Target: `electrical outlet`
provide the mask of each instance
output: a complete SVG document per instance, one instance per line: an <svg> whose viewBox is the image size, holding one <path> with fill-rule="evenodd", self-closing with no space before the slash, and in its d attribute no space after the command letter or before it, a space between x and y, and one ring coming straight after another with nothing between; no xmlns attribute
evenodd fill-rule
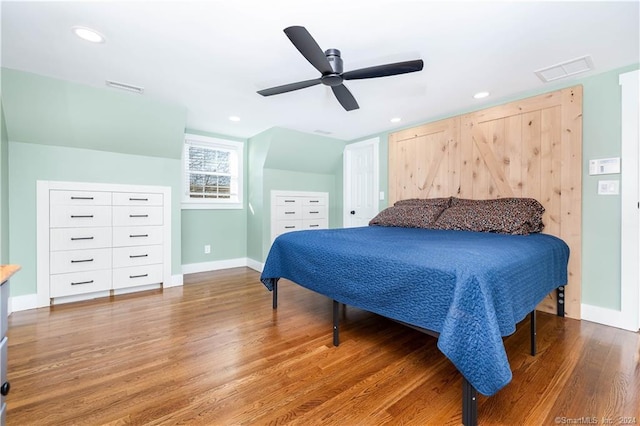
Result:
<svg viewBox="0 0 640 426"><path fill-rule="evenodd" d="M205 245L204 248L204 253L206 254L210 254L211 252L211 246L209 245Z"/></svg>

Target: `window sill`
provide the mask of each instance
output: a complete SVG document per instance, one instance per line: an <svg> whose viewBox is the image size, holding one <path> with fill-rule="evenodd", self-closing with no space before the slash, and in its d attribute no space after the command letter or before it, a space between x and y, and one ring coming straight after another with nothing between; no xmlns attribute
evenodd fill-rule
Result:
<svg viewBox="0 0 640 426"><path fill-rule="evenodd" d="M181 210L226 210L235 209L239 210L244 208L243 203L236 203L232 202L228 203L209 203L187 202L181 202Z"/></svg>

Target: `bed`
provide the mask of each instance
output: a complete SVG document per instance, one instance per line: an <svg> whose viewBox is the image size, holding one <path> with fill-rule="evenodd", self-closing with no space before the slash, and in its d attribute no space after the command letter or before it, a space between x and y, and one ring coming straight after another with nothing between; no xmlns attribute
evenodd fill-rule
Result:
<svg viewBox="0 0 640 426"><path fill-rule="evenodd" d="M334 300L334 344L338 343L337 336L336 303L349 305L384 316L437 336L439 349L453 363L463 376L463 422L468 425L476 422L475 390L490 397L511 381L512 376L502 338L513 333L518 323L531 313L547 294L566 285L569 248L560 238L525 229L519 235L463 230L435 224L434 218L420 209L419 219L430 223L425 227L406 226L406 214L399 226L369 226L356 228L304 231L297 231L279 236L272 245L261 276L262 283L274 293L274 309L277 305L277 283L280 278L285 278ZM397 217L390 224L399 225ZM532 347L535 333L532 327Z"/></svg>

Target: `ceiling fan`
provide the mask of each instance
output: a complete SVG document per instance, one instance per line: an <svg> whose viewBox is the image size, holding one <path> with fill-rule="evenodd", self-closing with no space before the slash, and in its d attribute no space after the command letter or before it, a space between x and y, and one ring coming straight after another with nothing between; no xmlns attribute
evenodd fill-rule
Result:
<svg viewBox="0 0 640 426"><path fill-rule="evenodd" d="M301 26L291 26L283 30L293 44L300 52L322 75L318 78L265 89L256 92L264 96L269 96L297 90L316 85L321 83L330 87L340 104L348 111L358 109L359 105L352 94L342 82L346 80L352 80L382 77L414 72L423 70L423 60L415 60L381 65L343 72L343 62L338 49L329 49L324 52L306 29Z"/></svg>

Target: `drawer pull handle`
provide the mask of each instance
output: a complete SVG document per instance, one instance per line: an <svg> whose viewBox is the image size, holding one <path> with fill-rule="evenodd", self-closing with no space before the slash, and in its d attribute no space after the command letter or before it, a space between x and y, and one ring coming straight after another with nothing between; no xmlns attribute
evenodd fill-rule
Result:
<svg viewBox="0 0 640 426"><path fill-rule="evenodd" d="M129 278L137 278L146 277L149 275L147 274L142 274L140 275L130 275Z"/></svg>
<svg viewBox="0 0 640 426"><path fill-rule="evenodd" d="M319 214L319 211L310 211L309 214Z"/></svg>
<svg viewBox="0 0 640 426"><path fill-rule="evenodd" d="M77 263L90 262L94 261L93 257L92 259L73 260L71 260L71 263Z"/></svg>
<svg viewBox="0 0 640 426"><path fill-rule="evenodd" d="M77 285L90 284L94 282L94 280L88 280L90 281L75 282L71 282L71 285Z"/></svg>
<svg viewBox="0 0 640 426"><path fill-rule="evenodd" d="M71 215L71 218L92 218L95 216L91 215Z"/></svg>
<svg viewBox="0 0 640 426"><path fill-rule="evenodd" d="M129 201L148 201L148 198L129 198Z"/></svg>
<svg viewBox="0 0 640 426"><path fill-rule="evenodd" d="M133 215L135 214L130 214L129 217L132 218L145 218L149 216L148 214L141 214Z"/></svg>
<svg viewBox="0 0 640 426"><path fill-rule="evenodd" d="M133 258L137 258L148 257L148 254L142 254L140 255L131 255L128 257Z"/></svg>
<svg viewBox="0 0 640 426"><path fill-rule="evenodd" d="M319 200L309 200L310 203L319 203Z"/></svg>
<svg viewBox="0 0 640 426"><path fill-rule="evenodd" d="M295 200L284 200L285 203L295 203Z"/></svg>
<svg viewBox="0 0 640 426"><path fill-rule="evenodd" d="M295 214L295 211L285 211L284 214Z"/></svg>
<svg viewBox="0 0 640 426"><path fill-rule="evenodd" d="M75 196L71 196L71 200L92 200L95 198L93 197L85 197Z"/></svg>
<svg viewBox="0 0 640 426"><path fill-rule="evenodd" d="M92 236L90 237L70 237L71 241L86 240L92 240L95 238Z"/></svg>
<svg viewBox="0 0 640 426"><path fill-rule="evenodd" d="M283 228L288 229L295 229L295 226L286 226Z"/></svg>
<svg viewBox="0 0 640 426"><path fill-rule="evenodd" d="M150 235L146 234L132 234L131 233L130 238L147 237Z"/></svg>
<svg viewBox="0 0 640 426"><path fill-rule="evenodd" d="M311 228L319 227L319 225L317 224L313 224L308 226Z"/></svg>
<svg viewBox="0 0 640 426"><path fill-rule="evenodd" d="M2 396L6 396L9 394L10 390L10 383L7 381L0 386L0 394L4 395Z"/></svg>

